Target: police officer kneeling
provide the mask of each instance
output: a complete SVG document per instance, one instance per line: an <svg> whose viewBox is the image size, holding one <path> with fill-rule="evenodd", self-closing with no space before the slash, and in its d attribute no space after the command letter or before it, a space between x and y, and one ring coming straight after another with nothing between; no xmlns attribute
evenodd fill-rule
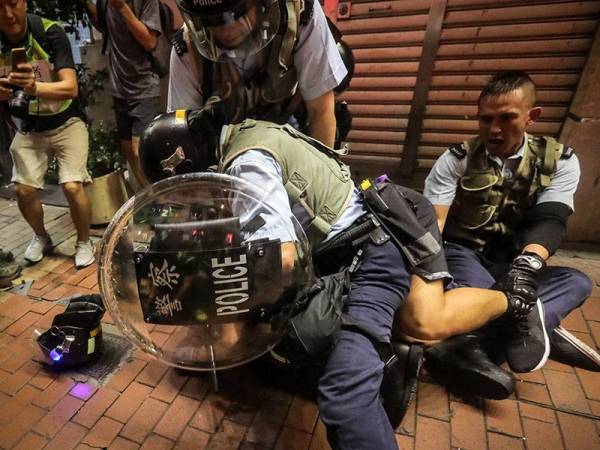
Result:
<svg viewBox="0 0 600 450"><path fill-rule="evenodd" d="M318 405L333 449L397 449L394 431L380 398L385 363L377 349L377 343L390 343L394 318L404 338L413 342L435 341L478 328L491 320L501 317L508 322L529 313L536 301L523 290L519 293L467 288L460 288L444 293L444 280L448 277L442 250L435 251L422 261L386 235L388 230L370 229L366 239L356 239L359 248L343 251L335 246L334 256L320 250L366 221L374 208L366 202L369 187L360 192L351 180L349 167L341 161L336 151L286 125L280 126L267 122L248 120L236 125L224 125L207 110L181 111L158 116L142 134L140 148L141 163L146 176L153 181L179 174L204 171L215 164L214 170L244 179L261 187L266 193L265 202L282 216L294 214L303 227L311 245L316 267L330 265L332 259L339 265L350 265L350 292L345 303L345 314L355 326L342 326L335 336L335 344L323 365L318 388ZM417 216L424 226L426 238L418 241L433 244L428 248L440 248L439 233L431 205L416 193L406 191L406 195L418 203ZM393 382L396 389L403 390L409 380ZM282 249L283 267L286 267L286 252ZM268 215L261 214L268 224Z"/></svg>

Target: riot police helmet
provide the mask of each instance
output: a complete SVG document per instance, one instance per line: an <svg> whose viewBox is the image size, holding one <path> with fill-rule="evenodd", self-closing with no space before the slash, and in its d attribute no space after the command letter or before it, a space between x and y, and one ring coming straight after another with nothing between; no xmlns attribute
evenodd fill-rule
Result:
<svg viewBox="0 0 600 450"><path fill-rule="evenodd" d="M216 150L219 132L218 122L208 110L178 110L174 112L161 114L154 119L143 132L140 138L139 153L142 168L149 181L154 182L175 175L197 172L203 172L216 163Z"/></svg>
<svg viewBox="0 0 600 450"><path fill-rule="evenodd" d="M276 35L280 27L281 15L279 5L279 0L176 0L180 9L193 44L201 55L210 60L220 62L229 60L233 58L245 58L258 52L268 45Z"/></svg>

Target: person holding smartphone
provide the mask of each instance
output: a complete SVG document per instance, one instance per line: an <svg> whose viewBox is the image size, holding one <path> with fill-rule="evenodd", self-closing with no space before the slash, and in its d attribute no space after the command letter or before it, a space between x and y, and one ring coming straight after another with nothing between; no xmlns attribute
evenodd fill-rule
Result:
<svg viewBox="0 0 600 450"><path fill-rule="evenodd" d="M43 189L49 154L55 154L58 163L59 182L69 203L71 215L77 231L77 242L75 248L75 264L79 269L94 262L94 247L89 237L90 219L90 205L82 184L92 181L86 169L88 150L88 135L83 113L77 103L78 85L70 44L64 31L58 23L27 13L27 0L0 0L0 96L6 119L17 130L10 148L13 164L13 176L19 209L35 234L23 257L31 263L39 262L52 246L52 241L45 228L43 209L37 194L37 189Z"/></svg>

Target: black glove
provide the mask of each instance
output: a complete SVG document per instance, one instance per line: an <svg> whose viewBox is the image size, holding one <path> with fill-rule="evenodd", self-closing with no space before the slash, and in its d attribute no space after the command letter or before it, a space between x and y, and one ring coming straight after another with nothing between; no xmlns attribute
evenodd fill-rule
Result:
<svg viewBox="0 0 600 450"><path fill-rule="evenodd" d="M540 256L535 253L525 251L513 260L505 277L497 282L494 288L502 291L506 294L508 302L508 307L506 314L515 318L520 319L525 318L534 307L538 299L537 290L538 286L537 281L538 274L546 267L546 263Z"/></svg>

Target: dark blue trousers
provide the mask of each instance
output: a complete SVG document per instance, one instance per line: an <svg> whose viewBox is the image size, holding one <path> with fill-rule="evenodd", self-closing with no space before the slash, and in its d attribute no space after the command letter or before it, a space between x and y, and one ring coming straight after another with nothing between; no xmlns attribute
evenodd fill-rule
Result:
<svg viewBox="0 0 600 450"><path fill-rule="evenodd" d="M397 445L393 430L380 401L379 392L383 376L383 363L370 340L362 334L347 330L340 330L337 335L337 342L326 364L318 386L318 402L322 419L327 428L329 442L334 450L397 450ZM395 245L388 241L380 247L370 243L366 244L360 266L351 277L351 288L347 312L355 322L359 322L378 335L389 341L395 312L409 291L410 279L403 257Z"/></svg>
<svg viewBox="0 0 600 450"><path fill-rule="evenodd" d="M548 267L538 276L538 294L544 306L546 329L551 330L557 327L562 319L574 309L580 306L591 293L592 285L590 278L579 270L565 267ZM489 288L495 283L495 279L501 276L508 268L509 263L503 264L491 263L475 251L464 246L450 242L445 242L444 248L450 273L454 278L455 287L462 286Z"/></svg>

